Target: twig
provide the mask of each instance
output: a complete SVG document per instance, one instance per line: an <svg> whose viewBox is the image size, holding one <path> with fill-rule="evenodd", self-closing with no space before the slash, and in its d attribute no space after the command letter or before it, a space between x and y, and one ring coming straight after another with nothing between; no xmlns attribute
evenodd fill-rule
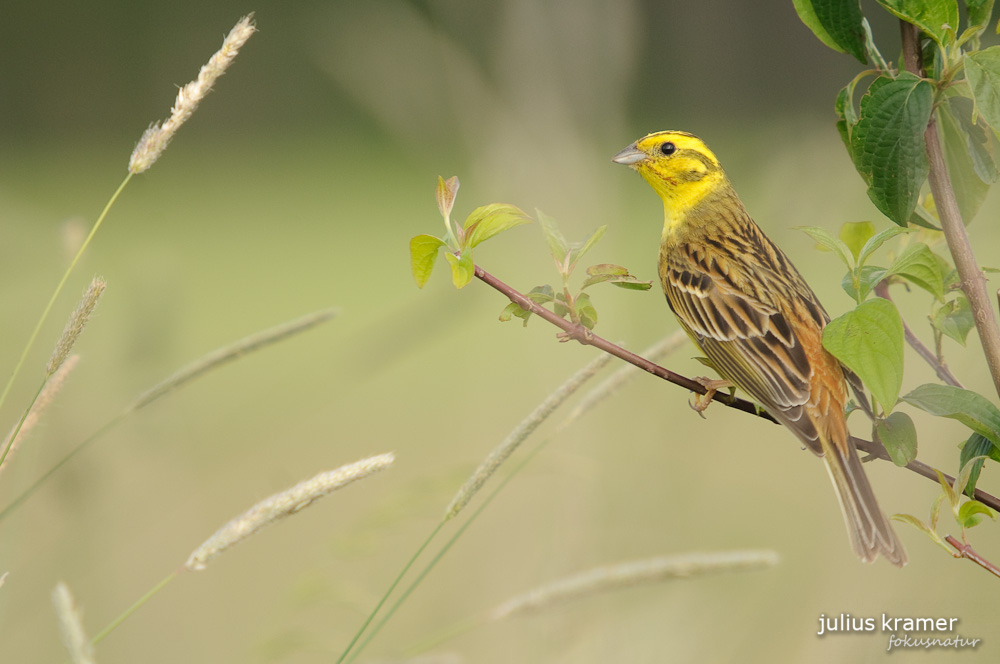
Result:
<svg viewBox="0 0 1000 664"><path fill-rule="evenodd" d="M644 358L598 336L579 325L573 324L534 302L526 296L498 279L478 266L475 266L475 276L504 295L511 301L563 330L568 337L587 345L592 345L658 377L685 388L704 394L706 390L700 383L670 371ZM760 411L753 403L740 399L715 393L713 399L727 406L778 423L765 411ZM853 438L856 447L877 458L891 460L886 450L880 443L857 438ZM938 479L934 468L918 461L911 461L906 468L937 483ZM977 488L975 494L976 499L1000 512L1000 499ZM945 475L950 483L955 479Z"/></svg>
<svg viewBox="0 0 1000 664"><path fill-rule="evenodd" d="M881 443L871 441L851 436L856 448L874 457L888 461L892 460ZM938 481L937 470L925 463L915 460L904 466L909 470L937 483ZM974 498L994 509L1000 511L1000 499L976 487L974 491ZM949 484L954 484L956 478L944 472L940 473Z"/></svg>
<svg viewBox="0 0 1000 664"><path fill-rule="evenodd" d="M909 326L903 321L904 334L907 342L935 371L937 376L944 382L952 386L962 388L963 386L937 354L925 346L913 332ZM875 292L879 297L892 301L888 288L887 282L883 280L874 288Z"/></svg>
<svg viewBox="0 0 1000 664"><path fill-rule="evenodd" d="M961 287L969 303L995 388L1000 396L1000 331L986 289L986 279L975 258L947 170L934 117L932 116L925 133L925 140L929 162L929 184L947 243L960 279ZM904 21L901 28L904 59L908 71L921 76L919 64L922 60L918 28Z"/></svg>
<svg viewBox="0 0 1000 664"><path fill-rule="evenodd" d="M965 558L970 560L999 578L1000 576L1000 569L992 563L984 558L973 549L970 545L960 542L948 534L945 539L950 545L956 549L959 554L954 557L961 558Z"/></svg>
<svg viewBox="0 0 1000 664"><path fill-rule="evenodd" d="M575 340L584 345L591 345L669 382L704 395L708 391L701 383L666 369L591 332L583 326L566 320L538 304L484 270L480 266L475 266L475 276L488 285L499 291L520 307L542 318L563 330L567 337ZM761 410L752 402L715 392L712 399L729 407L778 423L771 415Z"/></svg>

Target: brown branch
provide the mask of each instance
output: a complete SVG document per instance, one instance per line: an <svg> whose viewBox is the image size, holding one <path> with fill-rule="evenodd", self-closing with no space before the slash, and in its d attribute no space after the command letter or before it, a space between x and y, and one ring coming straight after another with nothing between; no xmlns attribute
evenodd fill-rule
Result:
<svg viewBox="0 0 1000 664"><path fill-rule="evenodd" d="M907 342L935 371L937 376L944 382L952 386L962 388L963 386L939 356L924 345L903 320L904 335ZM874 288L875 294L886 300L893 301L889 294L887 281L883 280Z"/></svg>
<svg viewBox="0 0 1000 664"><path fill-rule="evenodd" d="M973 549L970 545L960 542L953 537L949 535L944 538L950 545L956 549L958 553L955 557L968 559L980 566L994 575L1000 578L1000 569L992 563L984 558Z"/></svg>
<svg viewBox="0 0 1000 664"><path fill-rule="evenodd" d="M573 339L584 345L591 345L667 381L703 395L708 391L701 383L666 369L593 333L582 325L568 321L536 303L529 298L476 265L475 276L488 285L502 293L510 300L525 310L544 319L562 330L567 338ZM754 403L717 392L713 396L713 400L735 409L758 416L764 419L777 423L771 415L758 409Z"/></svg>
<svg viewBox="0 0 1000 664"><path fill-rule="evenodd" d="M926 140L931 161L929 180L948 246L961 280L961 286L973 312L977 330L998 395L1000 395L1000 331L986 289L986 278L976 262L946 171L935 122L933 119L926 132Z"/></svg>
<svg viewBox="0 0 1000 664"><path fill-rule="evenodd" d="M476 277L504 295L512 302L561 329L567 337L586 345L591 345L669 382L701 394L706 393L706 388L698 382L675 373L594 334L581 325L572 323L539 305L523 294L476 265L475 270ZM716 393L712 399L727 406L777 423L775 419L764 411L760 411L752 402ZM887 451L880 443L852 437L856 447L874 457L891 461ZM938 483L936 470L920 461L911 461L905 468ZM1000 511L1000 499L977 488L974 495L976 499L994 509ZM953 484L954 478L945 474L946 481Z"/></svg>
<svg viewBox="0 0 1000 664"><path fill-rule="evenodd" d="M920 30L917 26L900 19L903 58L906 70L919 76L924 77L924 72L922 66L922 52L920 44Z"/></svg>
<svg viewBox="0 0 1000 664"><path fill-rule="evenodd" d="M874 457L891 462L891 458L882 444L876 441L871 441L851 436L856 448ZM934 482L938 483L937 471L931 465L915 460L908 463L905 468ZM1000 511L1000 499L976 487L974 491L974 498L995 510ZM956 482L953 476L942 472L945 481L952 485Z"/></svg>
<svg viewBox="0 0 1000 664"><path fill-rule="evenodd" d="M1000 332L986 288L986 279L975 258L947 170L934 116L932 116L924 135L929 163L929 182L946 240L959 276L962 289L970 305L990 373L997 391L1000 396ZM918 28L901 21L904 60L908 71L921 76L919 65L922 59Z"/></svg>

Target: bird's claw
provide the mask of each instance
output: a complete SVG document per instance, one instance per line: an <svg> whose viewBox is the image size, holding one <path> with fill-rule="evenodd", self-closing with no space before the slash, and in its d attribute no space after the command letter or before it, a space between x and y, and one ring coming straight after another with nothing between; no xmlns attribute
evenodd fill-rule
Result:
<svg viewBox="0 0 1000 664"><path fill-rule="evenodd" d="M689 402L689 406L699 414L704 419L704 412L710 405L716 392L721 389L733 388L733 384L727 380L716 380L705 377L695 377L694 380L703 386L707 391L703 394L694 393L693 402Z"/></svg>

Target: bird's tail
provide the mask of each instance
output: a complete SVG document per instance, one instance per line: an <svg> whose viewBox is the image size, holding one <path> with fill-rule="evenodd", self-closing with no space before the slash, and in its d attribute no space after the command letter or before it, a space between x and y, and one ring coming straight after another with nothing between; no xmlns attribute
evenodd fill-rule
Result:
<svg viewBox="0 0 1000 664"><path fill-rule="evenodd" d="M846 445L824 444L824 459L839 500L852 546L860 559L865 562L873 562L879 553L898 568L906 564L907 557L903 546L891 525L879 506L856 450L848 437Z"/></svg>

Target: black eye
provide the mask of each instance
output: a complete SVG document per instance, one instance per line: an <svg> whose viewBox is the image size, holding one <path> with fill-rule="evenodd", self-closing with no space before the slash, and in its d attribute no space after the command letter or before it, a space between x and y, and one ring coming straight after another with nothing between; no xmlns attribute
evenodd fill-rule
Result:
<svg viewBox="0 0 1000 664"><path fill-rule="evenodd" d="M660 150L662 154L668 156L672 154L676 151L676 146L671 142L665 142L660 145Z"/></svg>

